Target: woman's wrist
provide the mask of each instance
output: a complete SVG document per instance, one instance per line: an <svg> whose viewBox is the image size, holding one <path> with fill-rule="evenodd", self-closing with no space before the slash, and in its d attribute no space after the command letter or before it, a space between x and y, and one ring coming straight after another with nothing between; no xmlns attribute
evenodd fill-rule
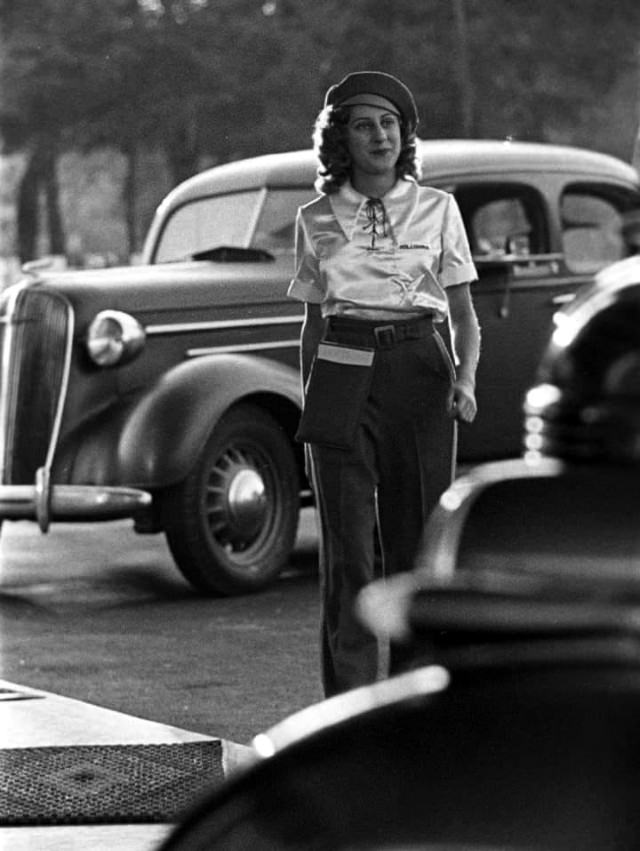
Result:
<svg viewBox="0 0 640 851"><path fill-rule="evenodd" d="M466 387L472 392L475 392L475 376L470 375L465 373L460 373L456 378L456 384Z"/></svg>

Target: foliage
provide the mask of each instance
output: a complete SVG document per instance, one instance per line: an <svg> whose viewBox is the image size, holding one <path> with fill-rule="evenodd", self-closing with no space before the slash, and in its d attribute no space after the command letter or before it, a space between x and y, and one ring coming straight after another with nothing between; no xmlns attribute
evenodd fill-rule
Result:
<svg viewBox="0 0 640 851"><path fill-rule="evenodd" d="M141 150L163 150L174 184L208 164L265 152L308 146L313 122L327 86L351 70L378 68L400 75L414 91L422 117L420 132L425 137L472 135L546 140L566 137L574 128L590 128L606 119L606 102L614 85L625 75L637 74L640 16L637 0L455 0L253 0L34 0L0 0L0 69L4 81L0 93L0 132L4 149L19 148L40 153L32 160L40 171L30 176L36 187L44 181L52 158L61 152L111 146L123 152L130 161L132 186L136 159Z"/></svg>

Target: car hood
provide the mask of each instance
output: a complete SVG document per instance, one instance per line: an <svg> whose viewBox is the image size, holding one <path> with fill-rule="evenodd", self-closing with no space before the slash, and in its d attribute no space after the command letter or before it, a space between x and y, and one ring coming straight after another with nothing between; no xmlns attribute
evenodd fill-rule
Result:
<svg viewBox="0 0 640 851"><path fill-rule="evenodd" d="M291 256L267 262L218 263L209 261L193 261L181 263L115 267L106 269L53 272L45 271L22 279L19 284L31 281L31 285L49 287L65 295L74 306L77 322L90 321L97 311L107 308L131 313L144 323L163 320L168 316L190 316L195 320L215 309L242 309L249 312L252 304L268 305L288 304L293 311L296 304L285 296L293 270L293 262Z"/></svg>

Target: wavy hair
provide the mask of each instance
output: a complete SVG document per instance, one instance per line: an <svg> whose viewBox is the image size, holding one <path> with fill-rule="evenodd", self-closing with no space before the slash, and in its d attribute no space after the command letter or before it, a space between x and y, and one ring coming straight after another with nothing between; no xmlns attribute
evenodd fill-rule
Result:
<svg viewBox="0 0 640 851"><path fill-rule="evenodd" d="M320 163L315 184L316 190L323 194L334 194L350 177L352 164L347 142L347 127L349 119L349 107L329 106L321 111L316 120L313 133L314 151ZM420 167L416 148L417 134L407 130L405 122L400 120L401 136L401 148L396 167L397 178L408 176L418 179L420 175Z"/></svg>

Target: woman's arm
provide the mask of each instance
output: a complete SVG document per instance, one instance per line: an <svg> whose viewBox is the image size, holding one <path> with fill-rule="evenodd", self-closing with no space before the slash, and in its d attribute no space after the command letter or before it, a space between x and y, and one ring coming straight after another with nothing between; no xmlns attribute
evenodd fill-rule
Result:
<svg viewBox="0 0 640 851"><path fill-rule="evenodd" d="M452 388L449 401L449 409L452 415L465 422L472 422L477 412L475 393L475 377L480 351L480 328L471 297L469 283L464 283L446 288L449 305L454 349L458 360L457 377Z"/></svg>

